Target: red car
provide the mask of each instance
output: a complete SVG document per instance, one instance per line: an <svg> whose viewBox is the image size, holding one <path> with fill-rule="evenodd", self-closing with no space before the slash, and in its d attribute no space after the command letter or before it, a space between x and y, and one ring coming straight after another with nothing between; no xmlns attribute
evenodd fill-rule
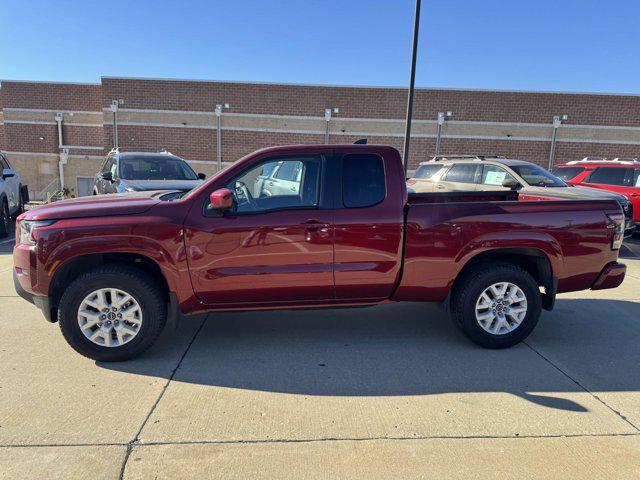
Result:
<svg viewBox="0 0 640 480"><path fill-rule="evenodd" d="M49 321L58 321L66 341L81 354L97 360L110 361L130 359L154 343L167 321L174 324L181 315L214 311L362 306L399 301L446 302L457 324L470 339L485 347L504 348L524 340L536 325L542 308L552 309L557 292L617 287L623 280L626 267L616 261L623 237L624 217L616 200L517 201L518 192L453 192L407 195L401 156L391 147L368 145L309 145L267 148L247 156L190 192L137 192L78 198L42 206L19 216L13 257L15 288L21 296L37 305ZM275 165L286 174L288 185L277 193L254 187Z"/></svg>
<svg viewBox="0 0 640 480"><path fill-rule="evenodd" d="M612 160L601 158L586 157L585 159L557 165L553 171L555 175L570 184L597 188L614 192L625 195L632 202L633 212L633 218L637 232L640 227L640 161L636 159L630 159L616 158Z"/></svg>

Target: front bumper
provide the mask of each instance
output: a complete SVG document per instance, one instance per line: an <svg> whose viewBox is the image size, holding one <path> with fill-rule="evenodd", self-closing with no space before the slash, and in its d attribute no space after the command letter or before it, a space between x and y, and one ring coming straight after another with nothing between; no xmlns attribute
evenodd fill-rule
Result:
<svg viewBox="0 0 640 480"><path fill-rule="evenodd" d="M591 290L598 290L618 287L623 281L626 273L626 265L617 262L613 262L604 267L591 287Z"/></svg>
<svg viewBox="0 0 640 480"><path fill-rule="evenodd" d="M33 304L41 310L46 320L53 323L57 319L53 319L51 309L49 297L34 295L24 289L20 283L15 268L13 270L13 277L14 287L18 295L22 298Z"/></svg>

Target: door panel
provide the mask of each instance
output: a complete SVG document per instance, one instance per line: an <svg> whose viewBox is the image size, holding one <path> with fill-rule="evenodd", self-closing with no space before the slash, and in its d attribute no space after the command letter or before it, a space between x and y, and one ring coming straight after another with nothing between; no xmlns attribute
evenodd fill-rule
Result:
<svg viewBox="0 0 640 480"><path fill-rule="evenodd" d="M320 205L320 185L322 158L315 156L303 157L270 159L249 168L223 184L234 192L234 209L223 214L193 208L185 224L187 256L195 295L209 305L239 306L255 304L282 304L331 300L335 299L333 271L334 256L333 245L333 211ZM295 162L301 167L296 192L289 188L282 194L273 194L267 189L273 165L280 162L289 169Z"/></svg>
<svg viewBox="0 0 640 480"><path fill-rule="evenodd" d="M347 155L342 160L342 189L340 202L344 208L337 209L335 215L335 273L336 295L337 299L385 299L390 297L397 283L402 259L403 208L405 199L403 184L386 182L389 178L403 178L403 172L390 172L389 170L402 164L390 160L383 163L382 158L376 155ZM379 184L376 179L381 174L384 191L382 200L378 202L375 193ZM352 200L348 201L347 196L353 196Z"/></svg>
<svg viewBox="0 0 640 480"><path fill-rule="evenodd" d="M326 300L334 299L333 268L333 221L331 211L308 210L273 212L242 216L202 217L186 224L186 238L187 254L194 291L201 300L208 304L240 304Z"/></svg>

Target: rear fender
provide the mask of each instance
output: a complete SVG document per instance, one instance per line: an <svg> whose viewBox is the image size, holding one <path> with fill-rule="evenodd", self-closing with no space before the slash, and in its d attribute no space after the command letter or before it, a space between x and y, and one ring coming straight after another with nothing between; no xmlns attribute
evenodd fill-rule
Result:
<svg viewBox="0 0 640 480"><path fill-rule="evenodd" d="M468 262L478 255L487 252L505 250L521 250L525 252L532 249L541 253L546 256L550 263L553 276L557 276L562 270L562 250L560 245L554 237L540 232L496 232L477 237L463 247L455 258L455 262L459 267L458 274Z"/></svg>

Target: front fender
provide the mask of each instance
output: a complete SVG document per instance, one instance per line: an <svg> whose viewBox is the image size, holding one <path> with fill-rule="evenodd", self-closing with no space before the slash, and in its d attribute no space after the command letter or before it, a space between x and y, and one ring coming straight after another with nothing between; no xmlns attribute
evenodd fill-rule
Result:
<svg viewBox="0 0 640 480"><path fill-rule="evenodd" d="M189 277L181 224L163 221L152 217L112 217L104 220L104 225L87 225L86 219L70 219L58 221L50 227L38 229L37 246L36 250L38 270L38 289L44 296L48 294L51 281L60 268L72 260L84 256L122 253L143 256L155 263L159 268L165 279L170 290L176 292L180 298L190 298L193 294Z"/></svg>

